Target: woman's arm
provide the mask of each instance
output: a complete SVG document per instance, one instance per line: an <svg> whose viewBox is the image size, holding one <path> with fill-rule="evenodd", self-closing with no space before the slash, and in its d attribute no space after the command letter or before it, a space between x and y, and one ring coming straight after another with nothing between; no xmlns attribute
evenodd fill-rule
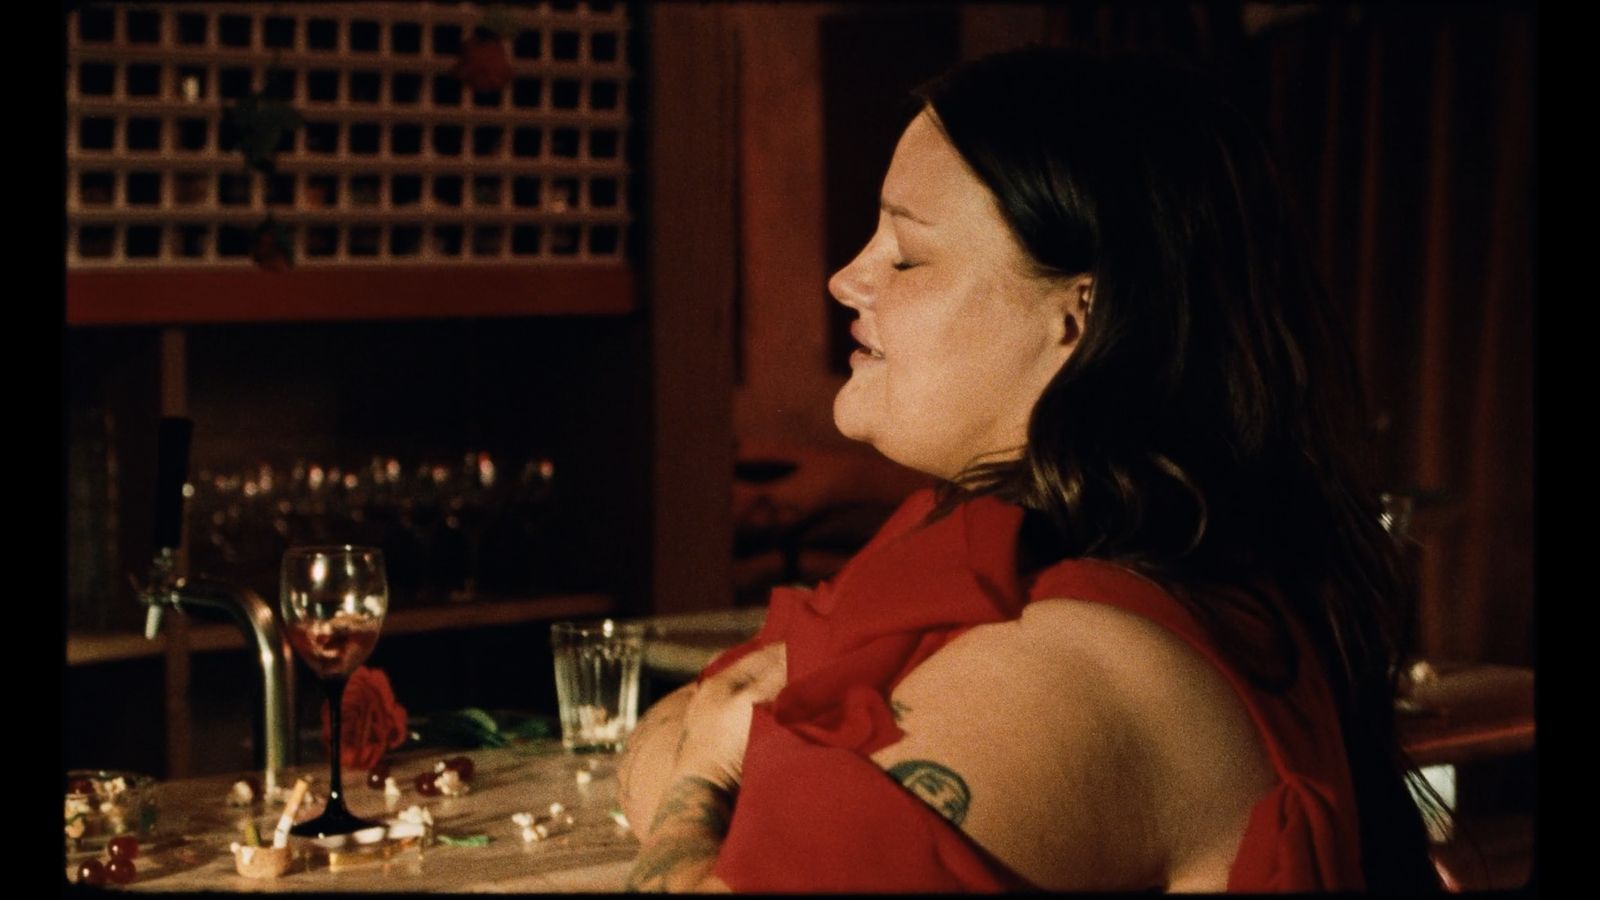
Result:
<svg viewBox="0 0 1600 900"><path fill-rule="evenodd" d="M725 891L727 887L710 874L731 819L754 704L773 699L786 683L786 651L783 643L775 643L752 653L687 692L675 763L665 781L669 785L645 833L639 833L643 846L627 881L629 890L672 891Z"/></svg>
<svg viewBox="0 0 1600 900"><path fill-rule="evenodd" d="M1045 890L1139 890L1152 888L1222 890L1253 805L1277 779L1247 711L1219 671L1178 637L1147 620L1103 604L1048 599L1030 604L1020 620L975 627L941 649L894 686L891 707L905 737L872 755L887 774L1019 874Z"/></svg>

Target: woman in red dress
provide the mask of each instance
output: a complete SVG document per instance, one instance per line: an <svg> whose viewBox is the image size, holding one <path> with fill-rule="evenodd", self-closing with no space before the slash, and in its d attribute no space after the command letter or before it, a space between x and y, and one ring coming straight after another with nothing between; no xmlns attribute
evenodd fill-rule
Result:
<svg viewBox="0 0 1600 900"><path fill-rule="evenodd" d="M968 63L922 90L923 107L903 133L882 186L878 227L865 249L828 283L833 297L857 313L851 377L834 402L839 430L941 483L912 497L839 575L813 590L777 590L764 630L647 714L622 765L625 810L644 844L630 881L637 889L834 890L1437 890L1421 814L1408 791L1392 717L1405 593L1396 554L1354 469L1360 390L1349 347L1289 223L1271 165L1255 133L1202 74L1148 61L1033 48Z"/></svg>

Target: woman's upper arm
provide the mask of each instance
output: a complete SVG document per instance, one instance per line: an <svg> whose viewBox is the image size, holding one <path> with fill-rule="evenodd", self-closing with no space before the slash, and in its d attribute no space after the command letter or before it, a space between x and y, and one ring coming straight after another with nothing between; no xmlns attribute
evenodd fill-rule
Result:
<svg viewBox="0 0 1600 900"><path fill-rule="evenodd" d="M1026 615L1023 620L976 627L954 640L904 678L893 691L890 703L905 737L872 756L881 768L1021 876L1047 890L1142 888L1161 883L1163 860L1154 829L1151 801L1152 761L1118 698L1120 689L1092 652L1078 652L1077 640L1056 635L1056 623Z"/></svg>
<svg viewBox="0 0 1600 900"><path fill-rule="evenodd" d="M1044 889L1141 889L1179 884L1204 884L1222 888L1254 807L1278 780L1256 724L1223 673L1181 637L1148 619L1106 604L1047 599L1029 604L1019 621L974 627L925 661L895 686L890 699L906 737L872 756L878 764L1019 874Z"/></svg>

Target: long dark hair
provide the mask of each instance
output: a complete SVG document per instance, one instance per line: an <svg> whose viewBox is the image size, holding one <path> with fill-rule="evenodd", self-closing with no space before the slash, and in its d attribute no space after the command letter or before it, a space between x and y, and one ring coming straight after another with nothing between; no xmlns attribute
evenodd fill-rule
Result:
<svg viewBox="0 0 1600 900"><path fill-rule="evenodd" d="M1410 589L1395 545L1380 524L1377 499L1359 480L1362 391L1348 337L1303 248L1262 140L1209 76L1167 59L1032 47L967 63L917 91L957 151L997 199L1001 212L1042 276L1092 275L1092 300L1077 347L1036 403L1020 460L976 461L943 489L941 511L975 494L993 493L1027 507L1055 557L1097 557L1128 565L1163 583L1211 629L1225 652L1258 683L1273 690L1292 682L1299 667L1282 616L1291 615L1311 638L1337 700L1359 808L1363 865L1369 889L1439 889L1420 812L1405 785L1411 768L1398 748L1393 708ZM1263 624L1278 636L1265 648L1243 623ZM1259 592L1236 589L1265 582L1284 600L1285 610Z"/></svg>

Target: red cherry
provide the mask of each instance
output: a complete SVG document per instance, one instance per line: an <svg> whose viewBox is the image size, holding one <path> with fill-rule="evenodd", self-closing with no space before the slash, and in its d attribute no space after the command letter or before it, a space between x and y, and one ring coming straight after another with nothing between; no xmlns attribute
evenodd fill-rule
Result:
<svg viewBox="0 0 1600 900"><path fill-rule="evenodd" d="M425 772L418 775L415 780L415 786L418 793L424 796L438 796L441 792L436 782L434 773L430 772Z"/></svg>
<svg viewBox="0 0 1600 900"><path fill-rule="evenodd" d="M122 859L112 859L106 867L106 873L112 882L119 884L128 884L135 880L137 874L137 870L133 862L129 859Z"/></svg>
<svg viewBox="0 0 1600 900"><path fill-rule="evenodd" d="M386 779L389 775L391 770L390 766L387 762L379 761L367 772L366 783L369 788L380 790L384 789Z"/></svg>
<svg viewBox="0 0 1600 900"><path fill-rule="evenodd" d="M461 755L444 761L445 768L454 770L462 782L470 782L475 772L475 765L469 756Z"/></svg>
<svg viewBox="0 0 1600 900"><path fill-rule="evenodd" d="M68 793L77 794L92 794L94 790L93 782L89 779L85 778L77 778L70 782L68 788Z"/></svg>
<svg viewBox="0 0 1600 900"><path fill-rule="evenodd" d="M136 838L130 835L121 835L111 839L108 843L107 850L112 860L121 859L133 860L139 855L139 844Z"/></svg>
<svg viewBox="0 0 1600 900"><path fill-rule="evenodd" d="M104 865L95 859L86 859L77 867L77 883L95 886L104 885L106 878L106 871Z"/></svg>

